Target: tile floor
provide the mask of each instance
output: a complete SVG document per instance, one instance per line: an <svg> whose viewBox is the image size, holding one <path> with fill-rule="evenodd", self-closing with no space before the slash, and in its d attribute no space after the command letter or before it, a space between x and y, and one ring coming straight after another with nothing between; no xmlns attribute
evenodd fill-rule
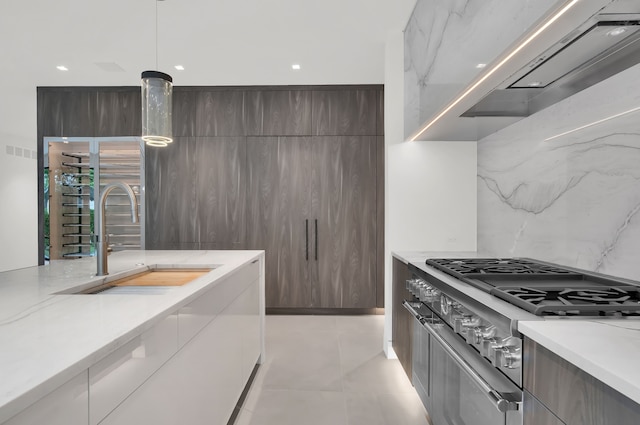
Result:
<svg viewBox="0 0 640 425"><path fill-rule="evenodd" d="M426 413L408 378L397 360L387 360L382 350L384 316L266 316L266 343L267 361L260 368L234 425L400 425L427 425Z"/></svg>

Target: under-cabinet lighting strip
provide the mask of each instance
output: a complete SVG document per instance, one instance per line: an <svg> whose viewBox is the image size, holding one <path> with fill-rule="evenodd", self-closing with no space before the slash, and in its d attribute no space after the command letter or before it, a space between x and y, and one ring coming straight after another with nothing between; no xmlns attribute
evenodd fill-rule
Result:
<svg viewBox="0 0 640 425"><path fill-rule="evenodd" d="M580 0L572 0L561 9L534 33L517 47L506 57L491 69L479 80L469 88L431 121L419 132L409 140L414 141L424 133L428 129L465 98L474 90L519 52L564 14Z"/></svg>
<svg viewBox="0 0 640 425"><path fill-rule="evenodd" d="M573 129L556 135L548 138L543 141L549 141L558 138L589 127L605 122L609 120L623 116L636 111L640 110L640 106L635 108L607 117Z"/></svg>

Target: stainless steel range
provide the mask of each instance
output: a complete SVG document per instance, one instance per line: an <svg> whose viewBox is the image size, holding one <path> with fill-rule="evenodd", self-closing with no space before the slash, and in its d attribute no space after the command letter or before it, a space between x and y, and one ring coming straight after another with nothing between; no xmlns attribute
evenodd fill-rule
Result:
<svg viewBox="0 0 640 425"><path fill-rule="evenodd" d="M414 297L410 300L405 300L404 305L415 318L413 333L413 382L430 415L434 425L447 425L522 424L522 336L516 328L519 320L539 320L594 317L603 318L640 318L640 288L635 282L524 258L434 258L422 263L410 263L409 267L415 277L407 281L407 289Z"/></svg>

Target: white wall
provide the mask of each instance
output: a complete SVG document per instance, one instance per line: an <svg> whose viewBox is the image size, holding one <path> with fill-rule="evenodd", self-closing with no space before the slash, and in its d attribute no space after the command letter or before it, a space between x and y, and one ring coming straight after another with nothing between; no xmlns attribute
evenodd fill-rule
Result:
<svg viewBox="0 0 640 425"><path fill-rule="evenodd" d="M394 356L391 346L392 284L391 251L476 251L476 185L477 163L475 142L404 142L404 32L398 31L389 34L386 47L385 84L385 148L386 154L385 217L385 264L386 268L385 291L385 319L384 351L390 357Z"/></svg>
<svg viewBox="0 0 640 425"><path fill-rule="evenodd" d="M37 264L38 233L37 228L37 162L33 155L36 150L37 129L36 114L36 89L23 91L11 86L10 82L0 82L0 90L3 94L0 98L0 271L27 267ZM16 148L22 149L22 155L18 156ZM7 153L7 147L13 150L14 154Z"/></svg>

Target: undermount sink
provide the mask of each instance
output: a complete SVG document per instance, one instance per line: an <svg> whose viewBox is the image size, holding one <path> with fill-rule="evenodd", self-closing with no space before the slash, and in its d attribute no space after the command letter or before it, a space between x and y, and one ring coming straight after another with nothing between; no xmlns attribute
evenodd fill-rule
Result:
<svg viewBox="0 0 640 425"><path fill-rule="evenodd" d="M142 272L124 277L111 280L87 288L84 284L81 288L75 288L71 290L62 292L69 294L140 294L149 295L166 293L175 287L183 286L210 272L214 268L155 268L145 270Z"/></svg>

